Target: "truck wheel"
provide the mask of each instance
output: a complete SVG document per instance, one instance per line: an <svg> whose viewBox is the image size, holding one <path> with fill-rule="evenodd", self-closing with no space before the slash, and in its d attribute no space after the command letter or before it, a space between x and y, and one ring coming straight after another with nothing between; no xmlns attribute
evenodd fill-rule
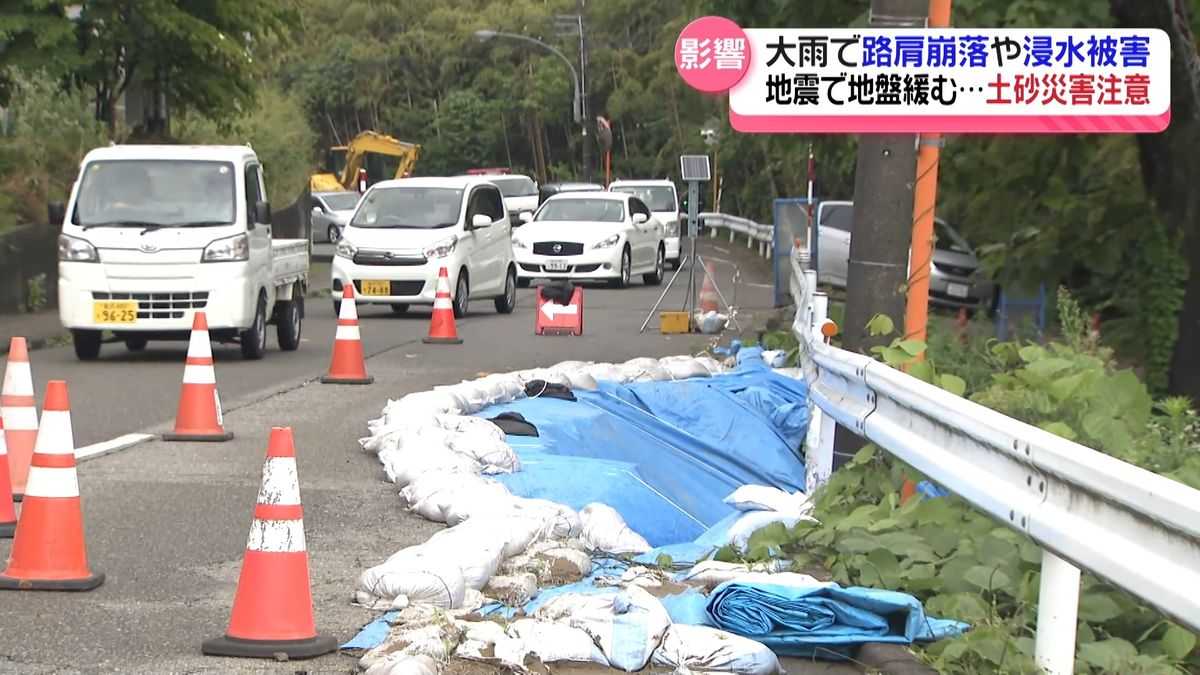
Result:
<svg viewBox="0 0 1200 675"><path fill-rule="evenodd" d="M78 359L83 360L95 360L99 355L101 347L101 331L73 329L71 331L73 340L74 350Z"/></svg>
<svg viewBox="0 0 1200 675"><path fill-rule="evenodd" d="M302 298L296 296L293 300L282 303L277 320L277 337L280 349L284 351L294 351L299 348L302 324Z"/></svg>
<svg viewBox="0 0 1200 675"><path fill-rule="evenodd" d="M266 346L266 298L260 295L256 312L251 327L240 333L240 342L243 358L249 360L257 360L264 357Z"/></svg>
<svg viewBox="0 0 1200 675"><path fill-rule="evenodd" d="M144 350L148 344L148 339L141 337L129 337L124 339L124 342L128 350L132 352L139 352Z"/></svg>

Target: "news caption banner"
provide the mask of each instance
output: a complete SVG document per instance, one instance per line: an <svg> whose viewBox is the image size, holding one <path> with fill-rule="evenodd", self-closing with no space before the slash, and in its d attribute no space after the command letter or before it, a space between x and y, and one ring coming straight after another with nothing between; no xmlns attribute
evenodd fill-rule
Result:
<svg viewBox="0 0 1200 675"><path fill-rule="evenodd" d="M1170 42L1165 32L1155 29L743 29L727 19L709 16L692 21L678 36L675 55L678 73L689 85L707 94L729 94L730 125L741 133L1152 133L1164 130L1170 122Z"/></svg>

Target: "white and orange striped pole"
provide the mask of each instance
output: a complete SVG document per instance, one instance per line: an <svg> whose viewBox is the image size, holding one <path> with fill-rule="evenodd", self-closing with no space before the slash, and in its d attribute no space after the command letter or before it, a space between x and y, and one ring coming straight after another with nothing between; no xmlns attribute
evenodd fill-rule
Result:
<svg viewBox="0 0 1200 675"><path fill-rule="evenodd" d="M38 417L33 380L26 339L22 337L11 337L2 388L0 390L0 415L4 420L4 433L8 448L11 488L14 501L22 501L38 433Z"/></svg>
<svg viewBox="0 0 1200 675"><path fill-rule="evenodd" d="M205 312L197 311L194 317L184 371L175 427L172 431L162 435L164 441L201 441L218 442L233 439L233 434L223 428L219 396L217 390L214 364Z"/></svg>
<svg viewBox="0 0 1200 675"><path fill-rule="evenodd" d="M209 655L276 659L281 652L291 659L309 658L334 651L338 643L331 637L319 635L316 630L294 441L291 427L273 427L271 434L260 487L230 620L225 635L202 642L202 652Z"/></svg>

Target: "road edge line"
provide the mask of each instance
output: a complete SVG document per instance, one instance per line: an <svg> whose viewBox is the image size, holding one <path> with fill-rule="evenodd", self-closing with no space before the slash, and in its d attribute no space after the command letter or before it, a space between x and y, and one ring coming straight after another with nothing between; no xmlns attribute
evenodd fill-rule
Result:
<svg viewBox="0 0 1200 675"><path fill-rule="evenodd" d="M104 441L79 448L75 452L77 461L83 461L111 454L146 442L156 438L156 434L130 433Z"/></svg>

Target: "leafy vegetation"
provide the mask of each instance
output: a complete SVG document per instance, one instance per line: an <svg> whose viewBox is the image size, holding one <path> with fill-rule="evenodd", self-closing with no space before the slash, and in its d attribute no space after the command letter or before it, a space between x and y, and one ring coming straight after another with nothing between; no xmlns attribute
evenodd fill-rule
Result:
<svg viewBox="0 0 1200 675"><path fill-rule="evenodd" d="M802 522L791 528L776 523L753 533L745 557L728 547L718 552L718 559L759 561L780 555L794 558L802 568L825 567L839 583L902 590L922 600L931 614L970 622L974 628L963 636L934 643L921 650L921 657L942 673L1038 673L1033 660L1041 559L1040 549L1025 537L958 499L917 494L917 498L903 499L905 477L921 485L923 476L870 444L814 494L816 523ZM938 352L915 368L912 359L928 349L919 341L895 338L889 346L876 348L877 357L896 368L907 366L910 373L1017 418L1200 488L1200 420L1187 399L1154 399L1132 372L1114 365L1112 353L1087 332L1088 318L1070 294L1060 289L1057 300L1062 339L1045 344L989 341L983 346L969 346L934 332L936 342L959 351ZM1135 599L1085 574L1081 586L1077 673L1190 673L1200 668L1197 636L1139 604ZM870 329L877 334L893 334L894 328L886 317L876 317Z"/></svg>

